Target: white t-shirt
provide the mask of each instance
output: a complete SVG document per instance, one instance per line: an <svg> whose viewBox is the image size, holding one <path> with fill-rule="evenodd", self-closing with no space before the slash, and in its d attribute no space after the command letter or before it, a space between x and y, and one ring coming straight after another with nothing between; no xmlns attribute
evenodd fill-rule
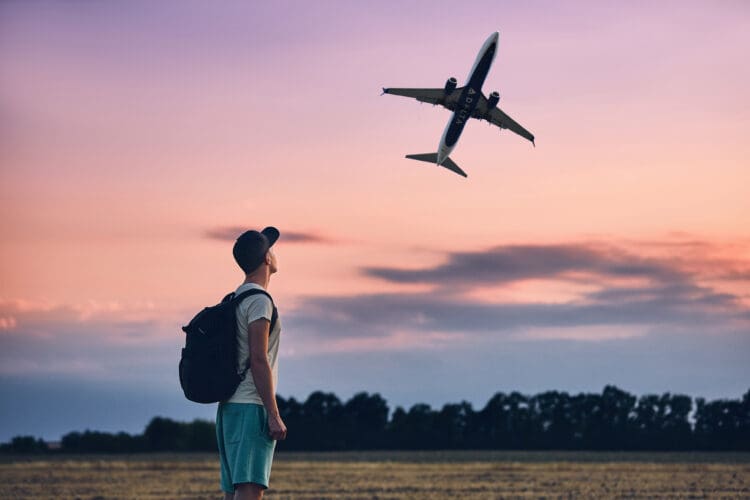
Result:
<svg viewBox="0 0 750 500"><path fill-rule="evenodd" d="M238 352L238 366L242 369L247 366L250 352L248 341L248 325L254 321L263 318L271 321L273 310L272 302L266 295L256 294L245 298L238 306L236 311ZM235 403L255 403L264 405L256 388L251 371L248 368L245 378L240 383L236 391L227 401ZM268 345L268 357L272 374L274 391L278 381L277 358L281 327L281 323L279 319L270 333ZM252 283L247 283L240 286L236 291L236 295L254 288L264 290L262 286Z"/></svg>

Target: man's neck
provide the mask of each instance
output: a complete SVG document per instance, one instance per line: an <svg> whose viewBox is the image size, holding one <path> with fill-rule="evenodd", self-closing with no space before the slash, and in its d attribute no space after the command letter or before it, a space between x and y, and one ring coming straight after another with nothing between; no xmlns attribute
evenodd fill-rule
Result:
<svg viewBox="0 0 750 500"><path fill-rule="evenodd" d="M266 272L259 272L255 273L247 274L245 280L242 284L252 283L257 284L267 290L270 280L270 273Z"/></svg>

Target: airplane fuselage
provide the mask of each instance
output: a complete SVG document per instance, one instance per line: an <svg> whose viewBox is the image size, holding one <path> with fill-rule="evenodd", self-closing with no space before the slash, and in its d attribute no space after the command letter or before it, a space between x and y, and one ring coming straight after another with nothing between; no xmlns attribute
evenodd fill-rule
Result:
<svg viewBox="0 0 750 500"><path fill-rule="evenodd" d="M496 31L485 41L469 74L467 83L463 88L457 101L453 114L446 127L439 145L437 155L437 163L441 164L450 154L456 145L466 123L473 114L481 95L481 89L496 55L499 35Z"/></svg>

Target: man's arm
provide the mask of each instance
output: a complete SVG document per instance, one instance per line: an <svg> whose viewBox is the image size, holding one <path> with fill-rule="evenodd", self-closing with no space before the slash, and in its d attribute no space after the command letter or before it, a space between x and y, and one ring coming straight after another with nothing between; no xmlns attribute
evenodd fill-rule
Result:
<svg viewBox="0 0 750 500"><path fill-rule="evenodd" d="M272 438L278 440L285 439L287 431L286 427L280 416L275 396L275 391L270 364L267 356L270 322L265 318L252 321L248 327L248 341L250 349L250 369L256 388L267 411L268 416L269 432Z"/></svg>

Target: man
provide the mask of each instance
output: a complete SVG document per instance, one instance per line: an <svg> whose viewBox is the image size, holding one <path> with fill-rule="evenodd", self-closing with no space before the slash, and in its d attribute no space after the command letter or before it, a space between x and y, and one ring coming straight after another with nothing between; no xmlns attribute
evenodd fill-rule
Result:
<svg viewBox="0 0 750 500"><path fill-rule="evenodd" d="M238 367L249 366L249 370L233 395L226 401L218 403L216 428L221 467L221 485L225 500L260 499L269 484L270 472L276 440L285 439L287 430L280 416L275 397L275 390L277 382L277 358L281 326L278 319L270 332L274 309L272 301L264 293L247 296L236 309L238 353ZM248 231L239 236L233 248L234 258L245 274L245 281L236 289L236 294L255 288L265 291L268 287L271 275L278 271L276 258L271 248L280 235L275 227L267 227L261 231Z"/></svg>

